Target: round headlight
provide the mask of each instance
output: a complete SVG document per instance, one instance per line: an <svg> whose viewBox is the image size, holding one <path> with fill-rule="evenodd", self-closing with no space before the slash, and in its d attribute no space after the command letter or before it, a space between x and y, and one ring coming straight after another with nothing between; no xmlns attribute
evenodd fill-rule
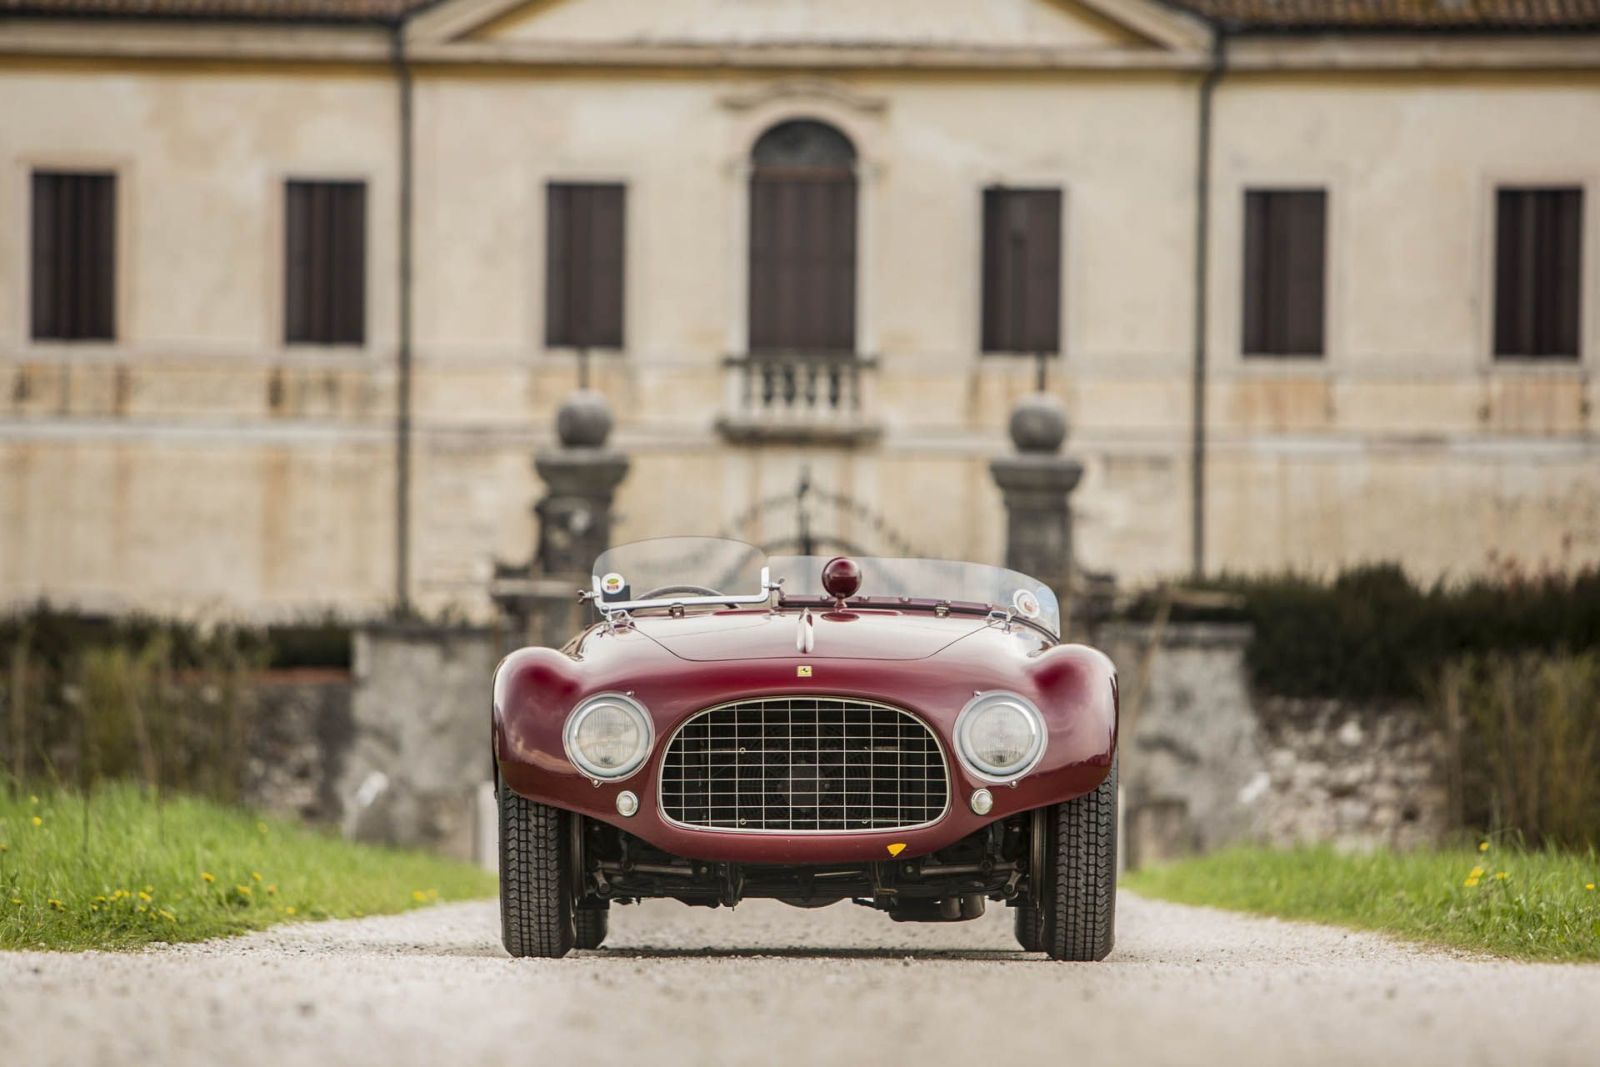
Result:
<svg viewBox="0 0 1600 1067"><path fill-rule="evenodd" d="M579 704L570 715L564 731L565 750L570 760L593 779L616 780L633 773L648 756L653 738L653 731L650 717L638 702L622 694L604 694L587 699Z"/></svg>
<svg viewBox="0 0 1600 1067"><path fill-rule="evenodd" d="M1039 712L1029 701L1015 694L996 692L978 695L963 710L956 723L956 748L968 770L980 779L998 782L1014 780L1030 770L1044 753L1045 729Z"/></svg>

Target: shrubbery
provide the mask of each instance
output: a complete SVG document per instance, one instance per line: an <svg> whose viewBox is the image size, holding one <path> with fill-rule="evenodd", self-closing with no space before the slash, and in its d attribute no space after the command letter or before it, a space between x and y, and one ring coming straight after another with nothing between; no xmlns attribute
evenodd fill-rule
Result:
<svg viewBox="0 0 1600 1067"><path fill-rule="evenodd" d="M1354 568L1326 581L1303 576L1225 577L1203 584L1204 597L1164 590L1145 595L1132 606L1134 618L1152 618L1165 606L1175 620L1250 622L1254 631L1246 656L1253 686L1265 693L1288 697L1343 700L1357 705L1419 705L1434 715L1448 742L1448 773L1459 823L1466 828L1516 833L1529 842L1576 846L1600 844L1600 604L1600 570L1528 574L1510 566L1466 581L1419 586L1394 564Z"/></svg>
<svg viewBox="0 0 1600 1067"><path fill-rule="evenodd" d="M20 780L42 777L86 786L100 780L130 778L227 800L234 799L242 781L247 724L242 711L253 676L268 668L347 667L350 661L350 628L333 620L273 627L202 626L144 616L114 618L40 607L0 618L0 770Z"/></svg>
<svg viewBox="0 0 1600 1067"><path fill-rule="evenodd" d="M1329 581L1295 575L1268 577L1225 576L1201 585L1206 591L1231 594L1232 607L1186 608L1180 595L1172 604L1172 618L1245 621L1255 628L1247 659L1253 683L1263 691L1284 696L1340 698L1357 701L1425 699L1446 663L1464 656L1509 652L1569 653L1600 649L1600 570L1529 575L1508 568L1466 581L1419 586L1397 565L1385 564L1349 569ZM1142 596L1132 609L1136 618L1152 616L1163 593Z"/></svg>

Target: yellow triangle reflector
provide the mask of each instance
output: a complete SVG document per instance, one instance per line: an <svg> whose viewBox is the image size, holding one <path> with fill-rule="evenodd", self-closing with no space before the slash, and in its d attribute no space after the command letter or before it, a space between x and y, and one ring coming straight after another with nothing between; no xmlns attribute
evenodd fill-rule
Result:
<svg viewBox="0 0 1600 1067"><path fill-rule="evenodd" d="M897 857L906 847L906 843L893 843L886 846L889 854L893 857Z"/></svg>

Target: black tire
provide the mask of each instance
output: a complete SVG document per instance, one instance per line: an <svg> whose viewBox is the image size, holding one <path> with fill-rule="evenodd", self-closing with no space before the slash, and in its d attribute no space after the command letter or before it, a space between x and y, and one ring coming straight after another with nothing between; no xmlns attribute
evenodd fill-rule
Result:
<svg viewBox="0 0 1600 1067"><path fill-rule="evenodd" d="M1040 928L1040 914L1038 908L1030 904L1019 904L1014 909L1015 938L1023 950L1029 952L1043 951L1042 932Z"/></svg>
<svg viewBox="0 0 1600 1067"><path fill-rule="evenodd" d="M599 907L580 907L575 913L575 947L579 949L597 949L602 946L608 934L609 918L608 905Z"/></svg>
<svg viewBox="0 0 1600 1067"><path fill-rule="evenodd" d="M500 893L503 946L512 957L560 958L573 948L576 940L566 813L519 796L501 779L498 783L500 870Z"/></svg>
<svg viewBox="0 0 1600 1067"><path fill-rule="evenodd" d="M1116 888L1117 802L1117 772L1115 762L1106 780L1094 792L1054 807L1047 824L1045 872L1040 880L1040 946L1053 960L1098 961L1105 958L1113 948Z"/></svg>

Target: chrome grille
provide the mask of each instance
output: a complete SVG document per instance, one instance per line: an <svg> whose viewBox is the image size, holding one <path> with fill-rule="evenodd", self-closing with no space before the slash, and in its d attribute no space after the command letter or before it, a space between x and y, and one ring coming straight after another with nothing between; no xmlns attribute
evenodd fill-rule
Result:
<svg viewBox="0 0 1600 1067"><path fill-rule="evenodd" d="M709 709L688 720L673 737L663 759L659 799L666 818L686 826L753 832L838 832L908 828L933 822L946 810L948 795L946 764L937 738L921 721L899 709L868 701L831 696L749 699Z"/></svg>

